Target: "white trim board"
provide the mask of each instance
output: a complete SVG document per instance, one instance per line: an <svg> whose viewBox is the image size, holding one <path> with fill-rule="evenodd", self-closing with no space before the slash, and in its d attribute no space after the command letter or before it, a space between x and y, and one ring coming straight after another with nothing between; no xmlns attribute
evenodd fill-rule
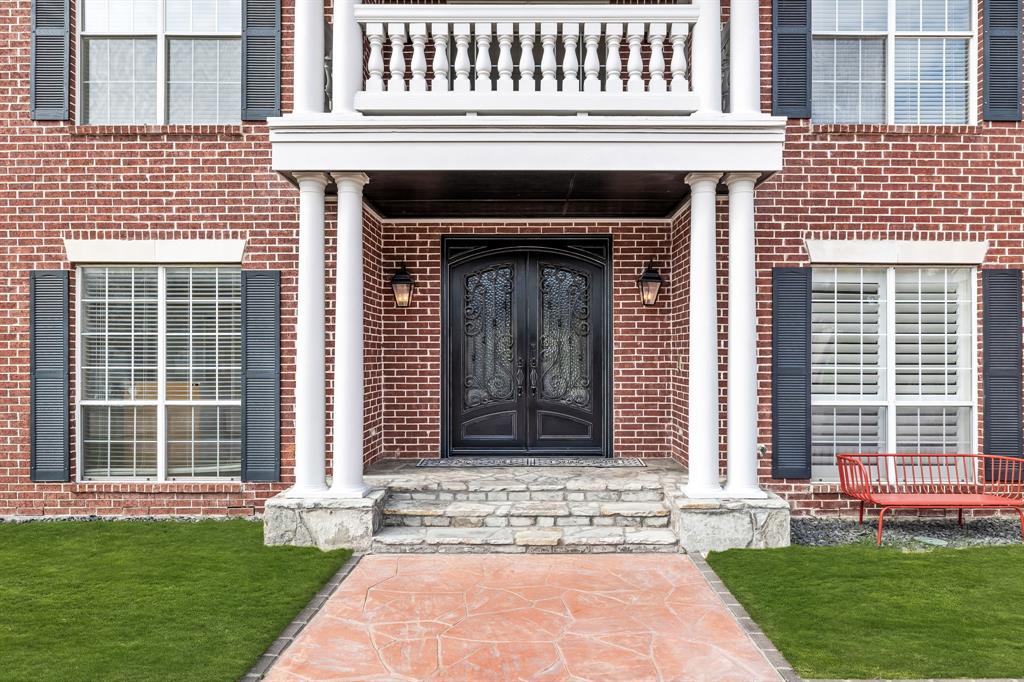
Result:
<svg viewBox="0 0 1024 682"><path fill-rule="evenodd" d="M867 265L873 264L894 265L980 265L984 260L989 246L988 241L907 241L885 240L826 240L806 239L805 244L811 263Z"/></svg>
<svg viewBox="0 0 1024 682"><path fill-rule="evenodd" d="M98 263L113 264L122 263L145 264L179 263L200 264L208 263L229 264L241 264L247 240L189 240L185 239L163 240L84 240L64 239L67 258L70 263Z"/></svg>

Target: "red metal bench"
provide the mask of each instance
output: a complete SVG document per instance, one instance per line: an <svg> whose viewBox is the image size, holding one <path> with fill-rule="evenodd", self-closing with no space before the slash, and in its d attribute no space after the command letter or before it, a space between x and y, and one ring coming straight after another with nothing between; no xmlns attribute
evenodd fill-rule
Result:
<svg viewBox="0 0 1024 682"><path fill-rule="evenodd" d="M841 489L844 494L860 501L860 522L863 523L865 504L881 506L878 522L877 543L881 544L885 512L898 508L933 509L957 509L959 525L963 526L963 509L1015 509L1019 515L1024 538L1024 460L990 455L943 454L842 454L837 456Z"/></svg>

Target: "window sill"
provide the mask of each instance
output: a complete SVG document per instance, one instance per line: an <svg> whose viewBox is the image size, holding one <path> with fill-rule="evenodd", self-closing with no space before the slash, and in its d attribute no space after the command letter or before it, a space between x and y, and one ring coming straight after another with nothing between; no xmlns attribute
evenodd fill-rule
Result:
<svg viewBox="0 0 1024 682"><path fill-rule="evenodd" d="M212 125L105 125L77 124L70 127L70 135L81 137L108 136L165 137L242 137L248 124ZM254 125L263 125L258 123Z"/></svg>
<svg viewBox="0 0 1024 682"><path fill-rule="evenodd" d="M73 482L71 486L71 493L134 493L157 494L180 493L236 493L243 492L248 484L238 481L154 482L123 480L119 481L83 481Z"/></svg>
<svg viewBox="0 0 1024 682"><path fill-rule="evenodd" d="M933 124L927 125L909 124L816 124L808 121L808 131L811 135L820 136L843 135L889 135L902 136L925 135L960 137L966 135L980 135L984 127L980 124L967 124L945 125Z"/></svg>

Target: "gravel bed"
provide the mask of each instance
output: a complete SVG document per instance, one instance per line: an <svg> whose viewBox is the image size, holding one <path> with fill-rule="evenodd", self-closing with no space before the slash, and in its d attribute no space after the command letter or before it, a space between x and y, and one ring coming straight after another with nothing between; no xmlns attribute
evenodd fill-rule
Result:
<svg viewBox="0 0 1024 682"><path fill-rule="evenodd" d="M237 516L215 515L175 515L157 516L145 515L119 515L115 516L99 515L83 515L61 516L57 515L35 516L8 516L0 515L0 524L51 523L77 522L148 523L155 523L172 521L195 523L203 521L224 521L238 519L262 522L261 517L251 515Z"/></svg>
<svg viewBox="0 0 1024 682"><path fill-rule="evenodd" d="M883 535L883 545L925 549L936 547L960 547L1017 544L1022 544L1020 519L1016 517L983 517L974 519L966 518L964 528L958 527L955 514L946 518L886 517ZM791 522L791 543L798 545L821 546L866 543L874 544L877 527L877 515L868 515L863 526L850 519L811 517L794 517Z"/></svg>

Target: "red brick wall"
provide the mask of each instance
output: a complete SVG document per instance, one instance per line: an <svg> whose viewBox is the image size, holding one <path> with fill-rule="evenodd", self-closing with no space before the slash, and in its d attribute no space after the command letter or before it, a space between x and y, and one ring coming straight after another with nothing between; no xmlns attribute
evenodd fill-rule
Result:
<svg viewBox="0 0 1024 682"><path fill-rule="evenodd" d="M666 290L655 307L646 308L641 304L636 281L649 257L661 261L661 272L669 283L676 279L671 265L666 263L672 239L668 221L599 222L595 221L492 221L428 222L402 221L385 223L383 230L383 257L385 278L390 276L404 259L416 283L412 307L398 310L390 298L384 304L383 348L384 388L384 455L388 457L438 457L440 445L440 276L441 235L580 234L612 234L613 246L613 441L615 453L621 456L668 456L672 450L673 415L668 388L672 382L675 360L665 349L672 347L675 333L670 315L672 293Z"/></svg>
<svg viewBox="0 0 1024 682"><path fill-rule="evenodd" d="M788 126L783 169L757 189L757 235L759 370L759 439L769 450L761 461L761 478L771 489L788 497L798 513L852 513L853 505L839 496L836 485L770 480L770 375L771 267L781 265L807 265L804 239L888 239L937 241L988 240L990 247L983 267L1024 267L1024 125L981 122L976 126L883 126L817 125L793 119ZM771 1L761 0L763 108L770 112L771 74ZM977 443L980 452L983 437L979 431Z"/></svg>
<svg viewBox="0 0 1024 682"><path fill-rule="evenodd" d="M7 0L0 5L0 158L0 234L5 253L0 262L0 469L0 514L251 514L261 507L263 500L289 484L293 475L293 418L297 193L288 182L270 170L270 146L265 125L134 127L81 126L62 122L36 122L29 120L29 53L31 0ZM283 402L282 406L283 480L282 484L102 484L98 483L34 484L29 481L28 280L33 269L70 268L63 249L63 239L163 239L186 238L247 239L244 268L273 268L282 270ZM282 66L285 109L291 100L291 33L293 0L283 0L284 49ZM75 84L72 78L72 117L75 113Z"/></svg>

